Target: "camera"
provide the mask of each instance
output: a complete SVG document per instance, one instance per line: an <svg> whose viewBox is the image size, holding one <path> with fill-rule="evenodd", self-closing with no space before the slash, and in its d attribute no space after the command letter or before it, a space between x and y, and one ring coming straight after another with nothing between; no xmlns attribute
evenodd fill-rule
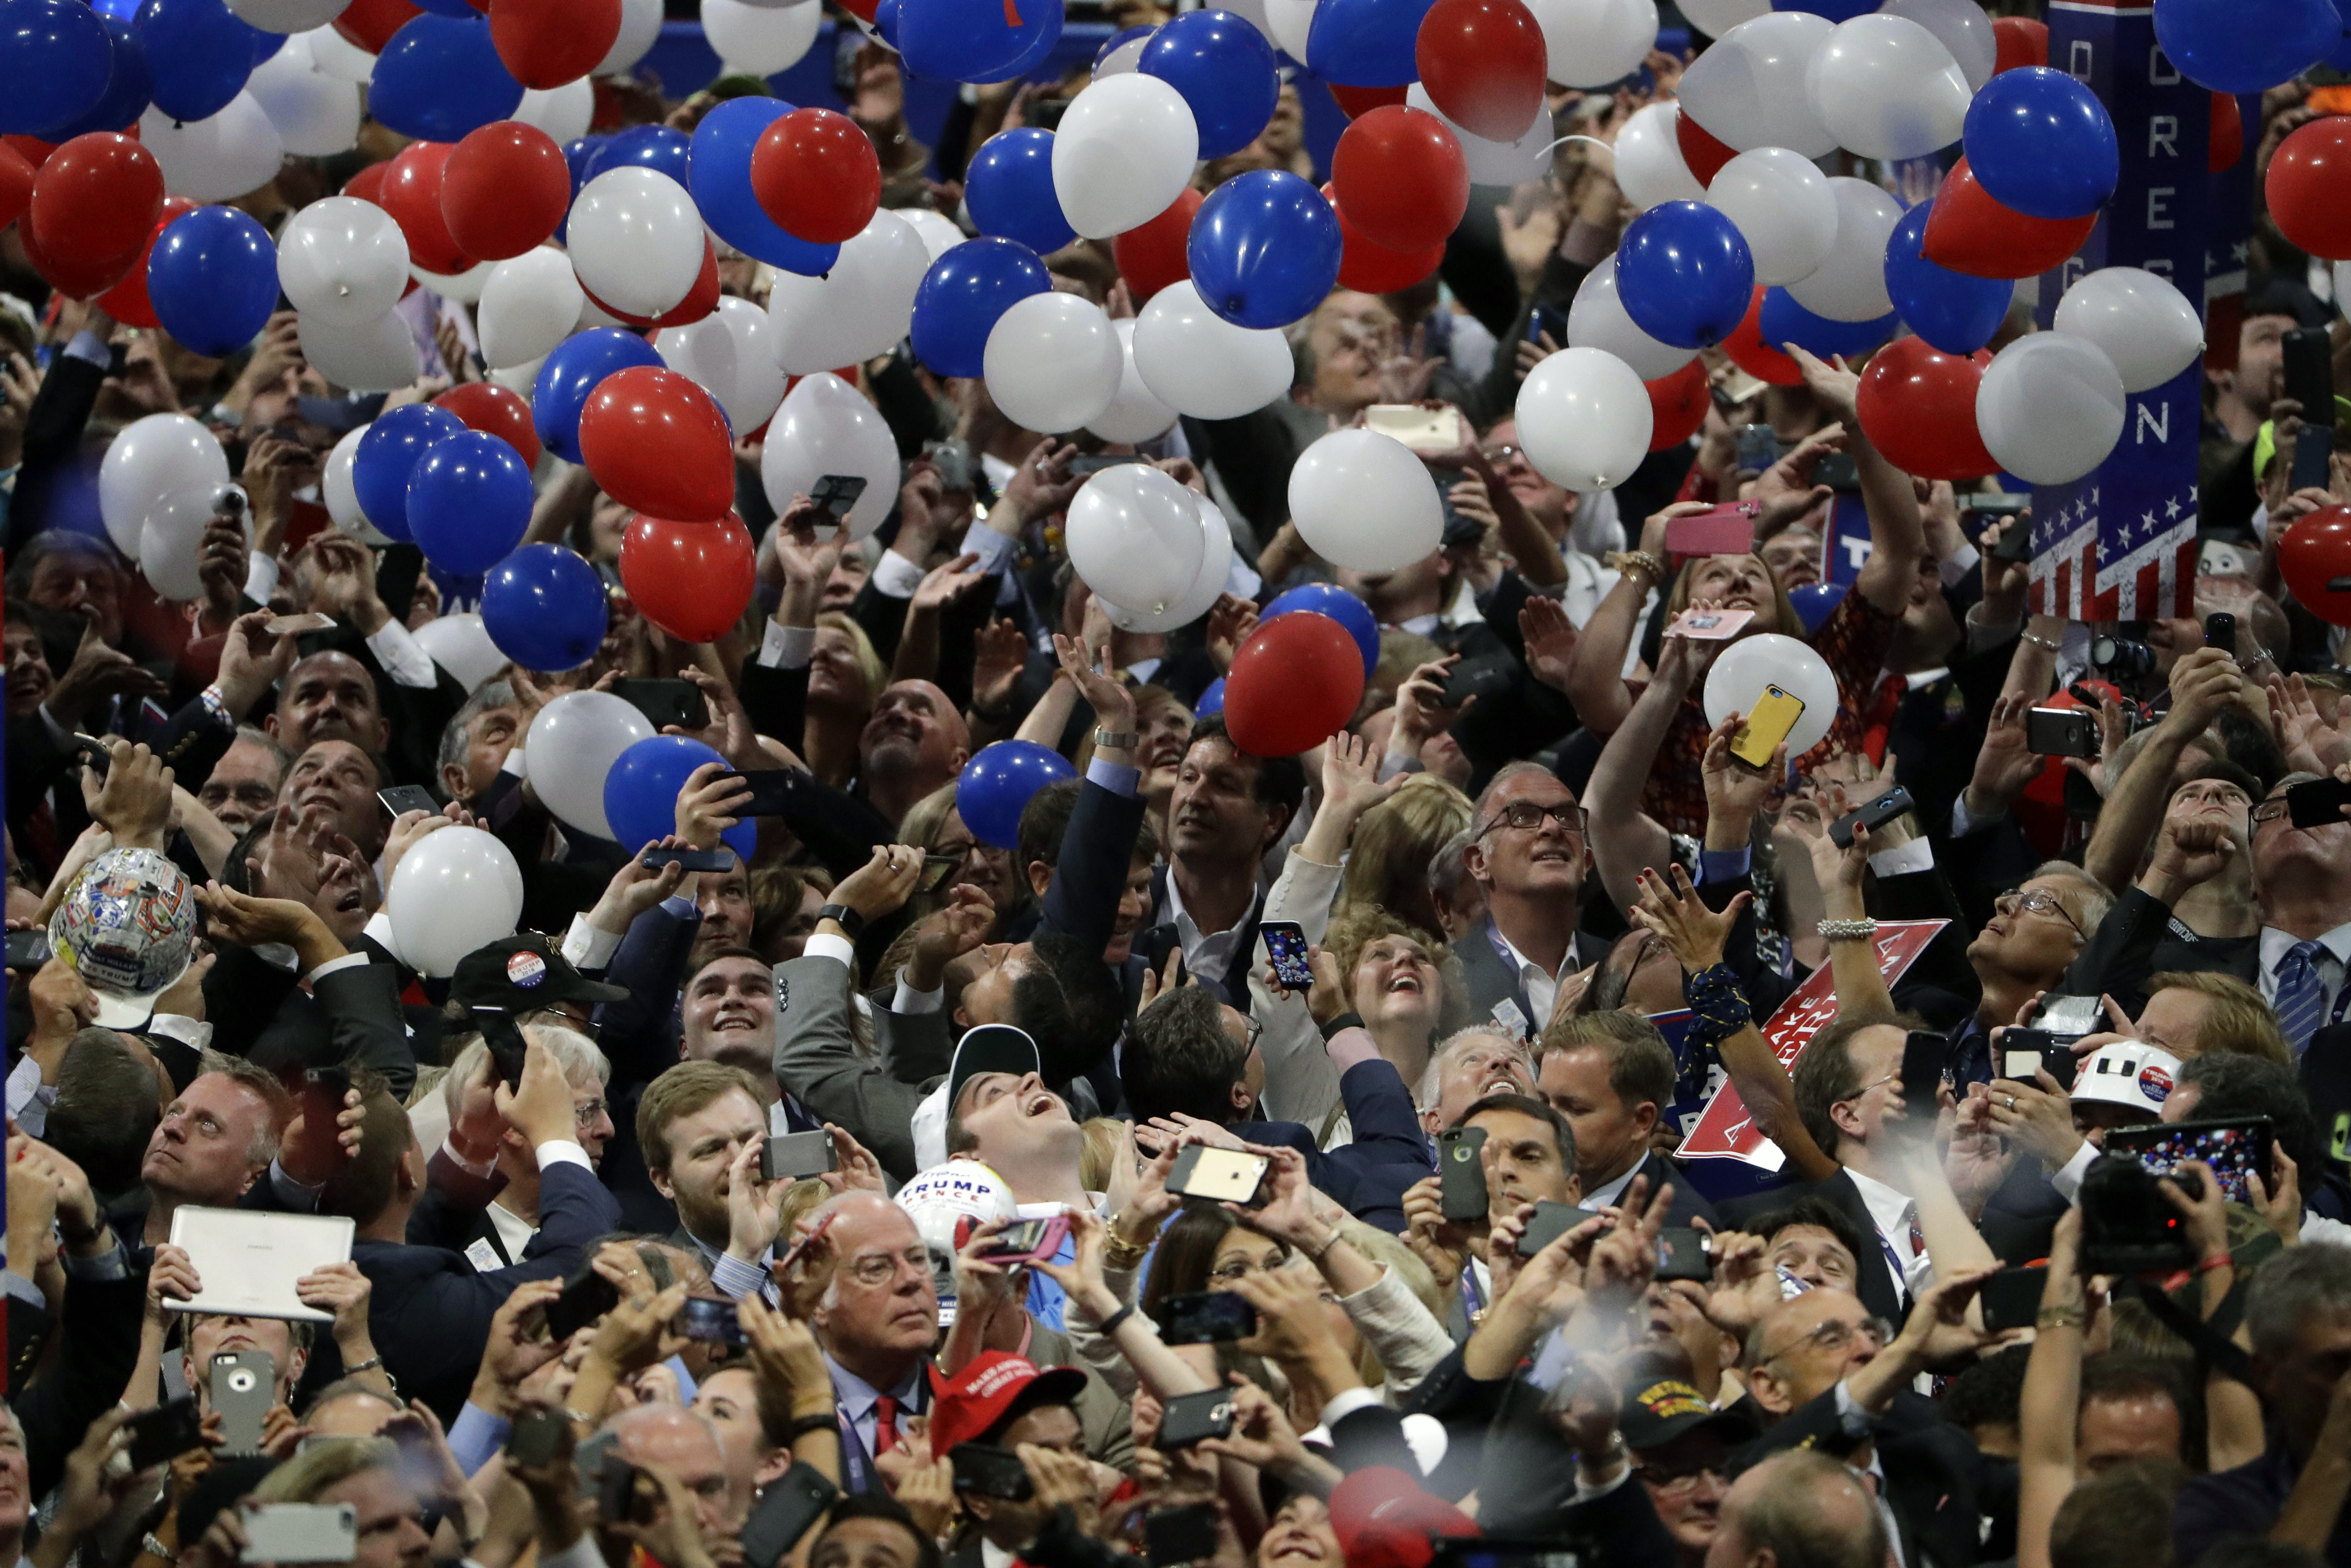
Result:
<svg viewBox="0 0 2351 1568"><path fill-rule="evenodd" d="M2109 677L2138 677L2153 673L2157 664L2155 651L2145 643L2113 635L2100 635L2093 640L2091 647L2091 664Z"/></svg>
<svg viewBox="0 0 2351 1568"><path fill-rule="evenodd" d="M2101 1155L2084 1175L2080 1200L2083 1216L2080 1267L2084 1273L2124 1276L2181 1269L2192 1261L2181 1215L2161 1193L2157 1176L2135 1160Z"/></svg>
<svg viewBox="0 0 2351 1568"><path fill-rule="evenodd" d="M225 1375L225 1385L230 1392L239 1394L251 1393L257 1385L258 1376L251 1367L236 1366L228 1370Z"/></svg>

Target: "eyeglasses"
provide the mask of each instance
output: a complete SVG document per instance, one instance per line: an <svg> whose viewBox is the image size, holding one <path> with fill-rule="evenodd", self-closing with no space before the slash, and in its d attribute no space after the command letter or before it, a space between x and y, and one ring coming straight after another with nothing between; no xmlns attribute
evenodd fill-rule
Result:
<svg viewBox="0 0 2351 1568"><path fill-rule="evenodd" d="M1632 1473L1652 1490L1663 1493L1678 1494L1692 1490L1702 1476L1713 1476L1719 1483L1726 1479L1725 1462L1720 1460L1705 1460L1690 1464L1672 1465L1647 1464L1635 1467Z"/></svg>
<svg viewBox="0 0 2351 1568"><path fill-rule="evenodd" d="M2254 804L2251 810L2250 820L2256 826L2277 820L2287 815L2291 805L2283 795Z"/></svg>
<svg viewBox="0 0 2351 1568"><path fill-rule="evenodd" d="M2044 888L2006 893L1994 900L1993 908L1998 915L2007 915L2021 911L2043 915L2055 915L2063 918L2086 939L2087 935L2055 894Z"/></svg>
<svg viewBox="0 0 2351 1568"><path fill-rule="evenodd" d="M1489 463L1498 467L1507 465L1523 455L1523 448L1508 443L1480 448L1480 454Z"/></svg>
<svg viewBox="0 0 2351 1568"><path fill-rule="evenodd" d="M1571 837L1582 839L1585 831L1585 810L1573 802L1547 805L1533 802L1519 801L1503 806L1481 831L1480 837L1504 825L1520 831L1537 831L1547 818L1556 821L1562 831Z"/></svg>
<svg viewBox="0 0 2351 1568"><path fill-rule="evenodd" d="M1269 1255L1261 1260L1238 1259L1213 1269L1208 1277L1213 1285L1229 1285L1250 1274L1270 1274L1287 1265L1289 1259L1288 1253L1279 1251Z"/></svg>
<svg viewBox="0 0 2351 1568"><path fill-rule="evenodd" d="M878 1287L894 1281L903 1270L913 1270L926 1278L931 1276L931 1265L926 1250L920 1258L878 1253L861 1256L848 1262L847 1271L857 1283L870 1288Z"/></svg>
<svg viewBox="0 0 2351 1568"><path fill-rule="evenodd" d="M578 1126L583 1130L591 1127L608 1113L609 1106L607 1101L597 1099L575 1106L575 1120Z"/></svg>
<svg viewBox="0 0 2351 1568"><path fill-rule="evenodd" d="M1836 1319L1823 1322L1792 1344L1764 1359L1762 1364L1769 1364L1808 1347L1824 1354L1834 1354L1848 1348L1856 1333L1865 1333L1880 1349L1890 1343L1895 1332L1892 1324L1883 1318L1871 1317L1855 1323Z"/></svg>

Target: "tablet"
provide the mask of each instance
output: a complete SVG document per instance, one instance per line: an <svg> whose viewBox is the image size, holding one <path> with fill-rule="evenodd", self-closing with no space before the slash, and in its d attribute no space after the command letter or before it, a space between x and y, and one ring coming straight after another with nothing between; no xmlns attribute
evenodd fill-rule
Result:
<svg viewBox="0 0 2351 1568"><path fill-rule="evenodd" d="M298 1280L323 1266L350 1260L355 1227L350 1218L189 1206L174 1210L169 1240L187 1252L204 1286L193 1300L167 1299L163 1304L172 1311L332 1322L332 1313L302 1304L295 1290Z"/></svg>

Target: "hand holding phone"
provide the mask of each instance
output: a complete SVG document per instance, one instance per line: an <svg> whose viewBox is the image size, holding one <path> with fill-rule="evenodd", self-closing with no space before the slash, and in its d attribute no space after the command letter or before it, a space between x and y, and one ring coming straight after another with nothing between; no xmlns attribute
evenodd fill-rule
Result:
<svg viewBox="0 0 2351 1568"><path fill-rule="evenodd" d="M1772 755L1787 738L1806 708L1803 701L1776 685L1767 685L1752 711L1746 716L1729 745L1732 758L1759 772L1771 765Z"/></svg>
<svg viewBox="0 0 2351 1568"><path fill-rule="evenodd" d="M1287 991L1301 993L1311 990L1313 981L1309 946L1300 923L1286 921L1264 921L1260 926L1276 981Z"/></svg>

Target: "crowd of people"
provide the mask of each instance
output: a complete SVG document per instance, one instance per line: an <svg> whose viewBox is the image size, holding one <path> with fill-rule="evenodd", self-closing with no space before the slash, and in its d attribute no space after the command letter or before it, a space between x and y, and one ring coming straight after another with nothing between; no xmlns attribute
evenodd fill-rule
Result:
<svg viewBox="0 0 2351 1568"><path fill-rule="evenodd" d="M2282 528L2351 490L2287 488L2301 408L2281 396L2280 335L2334 319L2305 258L2263 224L2240 335L2207 372L2204 539L2190 615L2095 628L2028 612L2029 566L1995 548L2031 518L1998 484L1914 480L1875 451L1856 417L1856 367L1796 351L1802 383L1762 385L1709 350L1713 412L1614 490L1577 495L1544 480L1518 444L1511 399L1630 215L1606 144L1678 67L1656 56L1641 91L1554 94L1553 173L1471 214L1430 283L1396 296L1337 291L1295 329L1290 399L1131 447L1039 436L900 350L856 368L906 461L890 520L846 544L814 503L765 505L756 431L737 449L760 591L738 627L689 646L632 612L613 566L630 512L549 454L530 538L572 543L611 583L611 632L587 665L459 678L418 635L479 590L328 524L322 460L356 423L480 376L463 306L410 297L432 378L383 400L350 397L305 364L290 313L226 362L47 293L9 233L0 252L0 472L6 474L7 1408L0 1426L0 1568L458 1559L483 1568L964 1568L1552 1562L1689 1568L2292 1568L2351 1557L2351 810L2294 790L2351 777L2351 692L2336 633L2282 586ZM1161 634L1115 627L1061 552L1057 519L1101 458L1145 460L1218 504L1235 537L1228 591L1199 622ZM710 747L658 841L619 845L559 824L534 788L528 740L551 699L623 680L684 682ZM1438 414L1458 441L1423 455L1447 501L1443 547L1393 572L1331 568L1287 519L1287 472L1305 443L1396 403ZM1355 597L1379 632L1353 721L1302 756L1251 756L1216 712L1219 679L1277 593L1321 581ZM110 547L91 500L99 456L129 421L176 410L206 422L237 460L243 496L206 529L194 601L165 601ZM521 927L438 975L402 954L386 900L419 843L460 827L494 833L521 869ZM1665 632L1693 605L1808 643L1835 678L1839 711L1818 744L1742 760L1747 715L1709 717L1701 694L1722 643ZM893 56L858 53L854 115L883 152L890 203L955 212L967 149L1050 94L968 93L935 149L911 140ZM237 1309L221 1236L296 1216L341 1222L349 1250L292 1283L301 1315ZM967 762L1011 737L1070 759L994 843L957 810ZM1132 313L1110 245L1083 241L1049 257L1056 287ZM1302 163L1295 88L1281 113L1199 183ZM1751 549L1677 555L1675 521L1750 501ZM243 205L268 221L360 167L299 158ZM726 83L680 104L645 84L599 94L605 113L691 128ZM288 1546L277 1504L340 1505L342 1538ZM2050 707L2095 716L2087 756L2036 750ZM1759 1136L1685 1158L1684 1140L1720 1103ZM2261 155L2314 112L2297 86L2271 94ZM726 258L726 290L758 300L765 269Z"/></svg>

